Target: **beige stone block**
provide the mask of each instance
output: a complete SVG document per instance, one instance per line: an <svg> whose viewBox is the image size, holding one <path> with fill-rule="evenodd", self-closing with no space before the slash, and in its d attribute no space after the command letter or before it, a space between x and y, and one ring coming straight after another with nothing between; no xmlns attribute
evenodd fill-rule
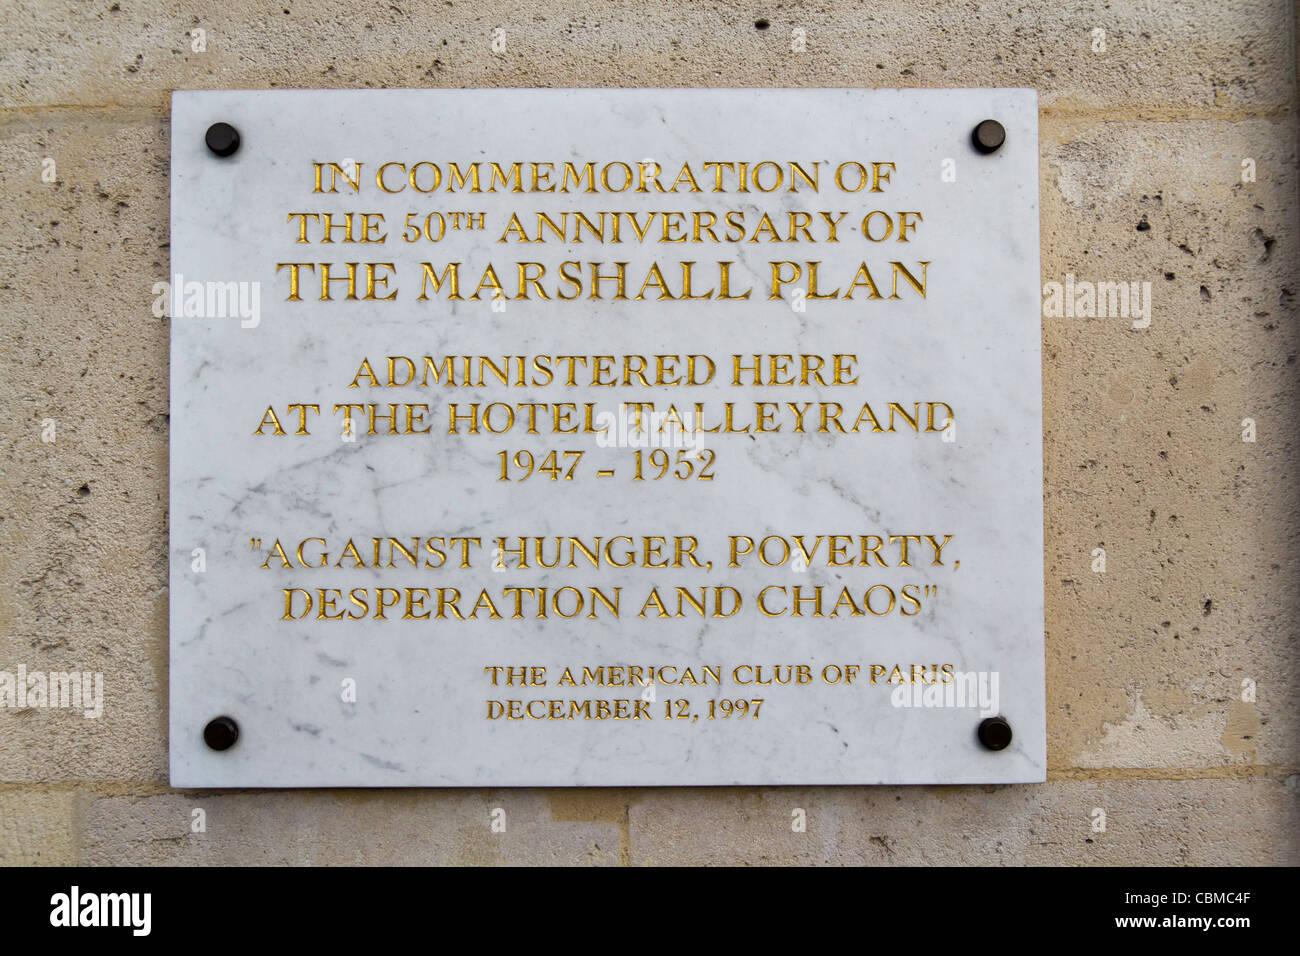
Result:
<svg viewBox="0 0 1300 956"><path fill-rule="evenodd" d="M178 792L146 797L108 797L91 801L85 810L83 862L88 865L507 865L602 865L619 863L623 820L591 819L586 814L555 814L546 791L508 790L339 790L335 791ZM195 810L202 810L205 832L194 832ZM504 820L504 831L494 833L493 820Z"/></svg>
<svg viewBox="0 0 1300 956"><path fill-rule="evenodd" d="M630 858L634 865L1231 865L1294 865L1300 860L1299 817L1296 788L1276 779L1224 780L1150 780L1060 781L1035 786L733 789L643 791L630 807ZM792 831L795 809L805 812L806 831ZM1098 807L1105 813L1105 832L1092 830Z"/></svg>
<svg viewBox="0 0 1300 956"><path fill-rule="evenodd" d="M77 795L71 792L36 789L13 789L0 792L0 866L64 866L77 864Z"/></svg>
<svg viewBox="0 0 1300 956"><path fill-rule="evenodd" d="M507 4L356 2L344 7L322 0L181 5L153 2L87 4L73 0L49 0L38 5L9 6L0 17L0 101L9 106L136 105L165 111L171 89L300 87L759 86L1018 86L1039 88L1044 104L1071 113L1100 107L1147 111L1156 119L1190 110L1275 111L1292 100L1291 6L1282 0L1161 4L1124 0L1099 7L1069 4L1031 6L1012 0L963 5L900 0L869 4L795 2L766 7L722 0L683 0L662 5L620 0L581 7L544 0ZM194 30L203 30L205 52L196 52ZM504 30L504 50L493 51L493 36Z"/></svg>
<svg viewBox="0 0 1300 956"><path fill-rule="evenodd" d="M1049 764L1060 767L1182 767L1245 764L1293 766L1300 762L1295 642L1300 571L1293 545L1298 527L1293 481L1300 462L1292 425L1300 409L1295 386L1300 337L1295 298L1299 278L1294 125L1269 121L1152 123L1047 121L1041 135L1043 282L1149 282L1151 327L1139 330L1125 317L1044 317L1044 428ZM1257 181L1242 183L1242 159L1253 159ZM1256 443L1241 440L1246 417L1257 423ZM1092 571L1095 548L1105 549L1106 573Z"/></svg>
<svg viewBox="0 0 1300 956"><path fill-rule="evenodd" d="M164 779L166 771L168 325L152 314L152 286L168 274L168 146L162 121L152 116L84 114L72 119L53 113L0 119L0 187L6 196L12 240L0 250L6 305L0 335L0 456L0 670L97 672L103 674L104 716L92 720L67 710L0 708L0 782L73 779ZM42 159L54 158L57 183L41 181ZM51 422L53 442L42 440Z"/></svg>

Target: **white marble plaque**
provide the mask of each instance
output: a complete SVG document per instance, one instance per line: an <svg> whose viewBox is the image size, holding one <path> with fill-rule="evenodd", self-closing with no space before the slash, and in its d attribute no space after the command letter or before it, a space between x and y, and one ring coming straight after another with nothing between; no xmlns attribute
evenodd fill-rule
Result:
<svg viewBox="0 0 1300 956"><path fill-rule="evenodd" d="M174 787L838 784L1035 782L1045 778L1039 251L1036 96L1031 90L483 90L176 92L172 107L170 755ZM1003 124L1006 142L988 154L974 148L971 130L988 118ZM995 716L1011 727L1011 745L991 750L977 730ZM204 730L221 717L239 728L234 746L211 747ZM236 152L204 144L217 122L238 130Z"/></svg>

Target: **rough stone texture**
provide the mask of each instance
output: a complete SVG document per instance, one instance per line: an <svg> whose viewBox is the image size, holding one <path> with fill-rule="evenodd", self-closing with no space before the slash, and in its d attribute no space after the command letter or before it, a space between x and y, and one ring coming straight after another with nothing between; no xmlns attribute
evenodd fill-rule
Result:
<svg viewBox="0 0 1300 956"><path fill-rule="evenodd" d="M1069 120L1045 122L1041 137L1043 280L1140 281L1151 283L1151 326L1136 330L1128 318L1043 318L1049 762L1056 767L1185 767L1230 764L1297 765L1300 700L1296 684L1297 582L1294 464L1298 335L1295 301L1297 291L1296 140L1294 124L1262 120L1141 123ZM1245 417L1258 423L1255 444L1241 441ZM1242 160L1254 159L1257 182L1242 183ZM1242 702L1242 679L1256 681L1256 702ZM1094 548L1106 549L1106 573L1092 571Z"/></svg>
<svg viewBox="0 0 1300 956"><path fill-rule="evenodd" d="M0 10L0 187L7 199L10 236L0 257L0 669L103 671L108 706L98 721L56 710L0 711L0 863L1068 863L1300 863L1297 510L1297 230L1295 8L1283 2L1113 3L1082 9L999 1L987 3L601 3L177 3L50 0ZM168 96L175 87L616 86L1035 86L1040 92L1043 281L1150 281L1154 309L1149 329L1120 318L1043 318L1049 784L981 787L179 793L166 788L168 322L152 315L153 285L168 275ZM792 29L806 30L807 52L790 52ZM806 810L807 832L791 831L793 808ZM57 163L57 183L40 180L45 157ZM1242 419L1254 419L1259 440L1242 442ZM206 833L190 831L195 807L206 811ZM495 807L506 811L506 833L490 830ZM193 28L205 30L206 53L190 49ZM1106 573L1092 571L1094 548L1106 549ZM1091 831L1095 807L1106 811L1106 832ZM506 52L491 51L495 28L505 30ZM1242 182L1244 159L1254 160L1257 181ZM56 441L40 440L45 420L55 420ZM1255 682L1255 701L1242 700L1242 680Z"/></svg>
<svg viewBox="0 0 1300 956"><path fill-rule="evenodd" d="M0 792L0 866L72 865L76 863L79 831L76 794L69 792L51 792L38 787L18 791Z"/></svg>
<svg viewBox="0 0 1300 956"><path fill-rule="evenodd" d="M730 864L979 865L1225 865L1249 861L1257 865L1298 865L1300 854L1293 837L1300 820L1295 791L1279 780L1124 780L1053 782L1037 787L795 788L743 789L720 794L703 791L651 791L634 797L631 805L632 863L640 865ZM793 831L797 809L804 810L804 832ZM1092 829L1104 820L1104 833Z"/></svg>
<svg viewBox="0 0 1300 956"><path fill-rule="evenodd" d="M0 187L9 199L14 240L0 249L0 282L6 319L0 326L0 375L6 412L0 425L0 570L0 669L102 671L106 713L95 721L54 709L0 710L0 779L11 781L84 779L157 780L166 778L168 322L152 315L152 284L168 278L168 141L163 117L75 111L71 114L0 112ZM41 160L55 158L58 183L41 182ZM54 442L42 441L43 422L54 421Z"/></svg>
<svg viewBox="0 0 1300 956"><path fill-rule="evenodd" d="M246 793L172 793L147 797L117 796L95 800L87 809L79 863L105 866L124 861L162 865L307 865L565 865L616 864L627 854L623 806L614 821L557 815L544 791L519 791L320 790Z"/></svg>
<svg viewBox="0 0 1300 956"><path fill-rule="evenodd" d="M820 3L766 3L687 0L658 4L629 0L596 3L524 2L330 2L323 0L211 3L52 0L11 6L0 61L0 89L6 103L21 107L130 105L165 110L173 88L576 86L1035 86L1047 105L1073 111L1121 107L1165 118L1169 110L1279 111L1293 96L1294 72L1286 3L1275 0L1182 3L1136 2L1084 5L997 0L986 3L928 4L914 0ZM806 52L790 53L794 29L806 31ZM495 29L504 31L505 51L494 54L490 40ZM194 53L192 31L203 29L207 52ZM1104 31L1104 52L1094 52L1094 30Z"/></svg>

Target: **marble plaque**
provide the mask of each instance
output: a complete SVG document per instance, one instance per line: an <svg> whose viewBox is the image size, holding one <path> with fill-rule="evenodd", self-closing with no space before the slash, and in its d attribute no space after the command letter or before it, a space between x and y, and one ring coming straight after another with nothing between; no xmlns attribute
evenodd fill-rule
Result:
<svg viewBox="0 0 1300 956"><path fill-rule="evenodd" d="M170 782L179 787L838 784L1035 782L1045 775L1037 99L1031 90L498 90L176 92L172 104L171 319Z"/></svg>

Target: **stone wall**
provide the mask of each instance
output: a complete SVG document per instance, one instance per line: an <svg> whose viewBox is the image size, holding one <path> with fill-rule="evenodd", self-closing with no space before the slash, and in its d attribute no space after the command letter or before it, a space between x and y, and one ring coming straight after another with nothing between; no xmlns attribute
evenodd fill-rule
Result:
<svg viewBox="0 0 1300 956"><path fill-rule="evenodd" d="M1297 368L1297 6L1270 0L1171 3L873 2L426 2L31 0L0 9L0 176L7 211L0 278L0 669L103 671L106 713L95 721L65 711L0 709L0 863L1033 863L1300 863L1297 635ZM1150 281L1154 314L1145 330L1122 318L1043 318L1049 782L1032 786L963 787L179 792L167 787L167 536L168 320L152 315L153 284L168 278L168 107L174 88L442 87L1034 86L1040 93L1043 280ZM490 832L490 811L507 810L507 832ZM790 832L794 807L806 809L807 832ZM206 833L191 832L195 808L206 812ZM805 31L806 50L791 52L793 30Z"/></svg>

